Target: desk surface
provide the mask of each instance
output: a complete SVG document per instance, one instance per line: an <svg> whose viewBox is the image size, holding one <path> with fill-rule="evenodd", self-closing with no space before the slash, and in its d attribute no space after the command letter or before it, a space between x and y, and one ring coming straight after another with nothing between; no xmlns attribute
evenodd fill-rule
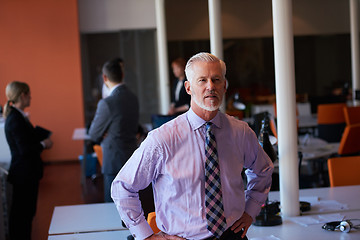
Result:
<svg viewBox="0 0 360 240"><path fill-rule="evenodd" d="M252 225L249 229L247 235L250 240L258 238L261 238L273 236L278 239L285 240L305 240L303 239L312 240L348 240L356 240L360 239L360 230L352 230L348 233L344 233L339 231L329 231L322 229L324 223L320 223L314 224L308 226L304 226L294 222L289 219L283 219L283 224L281 225L270 227L261 227ZM342 213L346 219L360 218L360 211L354 211L350 212ZM337 220L341 221L342 219Z"/></svg>
<svg viewBox="0 0 360 240"><path fill-rule="evenodd" d="M1 167L2 167L7 170L8 170L10 165L11 159L11 153L6 139L4 127L4 120L1 116L0 119L0 161Z"/></svg>
<svg viewBox="0 0 360 240"><path fill-rule="evenodd" d="M102 203L98 204L88 204L65 206L61 206L55 207L52 218L49 230L49 235L56 234L76 233L89 232L101 231L114 230L122 230L126 229L122 226L122 222L114 203Z"/></svg>
<svg viewBox="0 0 360 240"><path fill-rule="evenodd" d="M272 236L282 240L292 239L290 240L317 239L321 240L324 239L328 240L343 239L349 240L356 239L360 239L360 231L353 230L349 233L327 231L321 228L324 223L313 224L306 226L301 225L292 221L290 217L286 219L283 219L283 224L278 226L268 227L251 226L247 235L250 240L252 239L261 238ZM348 219L360 219L360 185L356 185L352 186L325 188L301 189L299 192L300 199L303 197L318 197L319 201L326 200L334 200L340 203L347 205L348 209L323 211L319 211L319 208L313 207L311 211L303 213L305 214L299 218L311 217L331 213L338 213ZM269 197L270 201L280 200L279 192L270 192ZM340 222L342 219L338 219Z"/></svg>
<svg viewBox="0 0 360 240"><path fill-rule="evenodd" d="M64 234L62 235L49 236L49 240L77 239L79 240L86 239L90 240L95 239L109 240L118 239L125 239L131 233L121 225L121 220L114 203L102 203L100 204L90 204L66 206L55 207L49 230L49 234ZM271 236L272 235L281 239L303 240L304 238L313 239L360 239L360 231L353 231L348 234L339 232L331 232L321 229L322 224L316 224L305 227L288 219L284 219L282 225L273 227L263 227L251 226L248 235L249 239L259 237ZM347 209L338 210L322 211L313 207L311 211L304 213L306 216L330 213L342 213L347 219L352 218L360 218L360 184L353 186L349 186L326 188L300 189L299 193L300 197L317 197L319 201L326 200L334 200L342 204L347 204ZM270 192L269 197L270 201L280 200L280 193L278 192Z"/></svg>
<svg viewBox="0 0 360 240"><path fill-rule="evenodd" d="M298 150L302 152L303 154L303 160L309 160L321 158L330 156L330 155L338 152L338 150L340 143L329 143L319 138L315 138L311 136L308 134L299 137L299 141Z"/></svg>
<svg viewBox="0 0 360 240"><path fill-rule="evenodd" d="M130 231L128 230L123 230L119 231L107 231L101 232L83 233L71 234L57 235L53 235L48 237L48 240L126 240L127 236L131 235Z"/></svg>
<svg viewBox="0 0 360 240"><path fill-rule="evenodd" d="M317 127L318 123L317 122L317 115L315 114L313 115L301 115L297 116L299 123L298 127L301 128L313 128Z"/></svg>
<svg viewBox="0 0 360 240"><path fill-rule="evenodd" d="M73 134L72 139L75 140L90 140L90 136L88 135L86 131L87 131L86 128L75 128Z"/></svg>
<svg viewBox="0 0 360 240"><path fill-rule="evenodd" d="M335 210L330 209L323 211L325 210L318 207L312 207L311 211L303 213L304 215L315 214L319 214L335 212L339 212L356 211L360 210L360 185L356 185L352 186L332 187L322 188L317 188L303 189L299 190L299 195L300 199L303 197L318 197L318 201L329 200L334 200L342 204L347 204L347 209ZM270 192L269 197L269 201L280 201L280 191L273 191L275 192Z"/></svg>

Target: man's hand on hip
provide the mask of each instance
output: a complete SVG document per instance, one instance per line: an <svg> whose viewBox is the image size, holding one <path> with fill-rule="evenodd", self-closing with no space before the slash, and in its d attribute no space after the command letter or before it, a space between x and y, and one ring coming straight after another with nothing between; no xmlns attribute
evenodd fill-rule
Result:
<svg viewBox="0 0 360 240"><path fill-rule="evenodd" d="M247 233L248 229L252 223L253 221L252 217L248 214L245 211L242 216L241 216L239 220L238 220L231 226L231 230L237 233L243 229L243 233L241 237L245 237L246 233Z"/></svg>

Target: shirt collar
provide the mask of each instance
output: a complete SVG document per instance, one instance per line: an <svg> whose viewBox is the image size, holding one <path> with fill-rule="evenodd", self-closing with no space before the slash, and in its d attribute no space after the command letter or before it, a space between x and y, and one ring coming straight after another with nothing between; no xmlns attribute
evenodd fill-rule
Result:
<svg viewBox="0 0 360 240"><path fill-rule="evenodd" d="M11 106L14 108L18 111L26 118L28 118L28 114L25 113L25 112L18 108L14 106Z"/></svg>
<svg viewBox="0 0 360 240"><path fill-rule="evenodd" d="M194 131L203 126L207 121L206 121L200 117L190 108L187 113L187 117L189 122L191 126ZM221 119L223 115L219 110L218 112L214 118L210 120L217 128L221 128L222 127L222 123Z"/></svg>
<svg viewBox="0 0 360 240"><path fill-rule="evenodd" d="M119 86L123 85L125 83L119 83L117 84L110 89L109 94L110 96L114 90Z"/></svg>

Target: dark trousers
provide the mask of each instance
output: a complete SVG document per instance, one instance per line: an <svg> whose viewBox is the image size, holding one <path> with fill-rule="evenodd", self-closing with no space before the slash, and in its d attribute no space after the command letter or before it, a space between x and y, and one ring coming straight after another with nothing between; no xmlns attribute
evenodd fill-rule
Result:
<svg viewBox="0 0 360 240"><path fill-rule="evenodd" d="M18 183L12 184L12 193L11 206L9 220L9 234L11 240L31 240L32 221L35 215L36 211L37 199L38 195L39 181L30 181L23 183Z"/></svg>
<svg viewBox="0 0 360 240"><path fill-rule="evenodd" d="M111 185L117 174L105 174L103 175L104 189L104 202L113 202L112 198L111 197Z"/></svg>
<svg viewBox="0 0 360 240"><path fill-rule="evenodd" d="M247 240L249 239L245 236L244 238L241 238L241 234L242 236L243 231L241 231L237 233L233 232L229 227L222 235L219 239L222 240ZM209 237L209 238L203 240L217 240L217 238L213 237Z"/></svg>

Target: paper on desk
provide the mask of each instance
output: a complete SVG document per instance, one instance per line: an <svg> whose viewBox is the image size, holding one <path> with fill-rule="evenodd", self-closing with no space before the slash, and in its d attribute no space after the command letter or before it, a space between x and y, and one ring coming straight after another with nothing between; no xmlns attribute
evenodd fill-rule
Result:
<svg viewBox="0 0 360 240"><path fill-rule="evenodd" d="M335 200L321 200L311 206L312 210L322 212L329 211L333 211L344 210L348 209L348 208L347 204L343 204L338 202Z"/></svg>
<svg viewBox="0 0 360 240"><path fill-rule="evenodd" d="M288 218L292 221L303 226L307 226L311 225L318 224L335 221L342 221L340 220L344 219L344 215L338 214L340 213L337 213L333 214L326 214L322 215L304 216L294 217Z"/></svg>
<svg viewBox="0 0 360 240"><path fill-rule="evenodd" d="M313 211L320 212L333 211L344 210L348 209L348 208L347 204L340 203L335 200L319 200L319 197L315 196L309 196L307 197L299 197L300 201L305 201L310 203L311 205L311 210Z"/></svg>
<svg viewBox="0 0 360 240"><path fill-rule="evenodd" d="M273 235L269 236L261 237L250 238L250 240L280 240L282 239L278 238Z"/></svg>
<svg viewBox="0 0 360 240"><path fill-rule="evenodd" d="M299 224L303 226L304 226L308 227L307 226L315 224L319 224L320 222L318 218L316 217L318 216L300 216L298 217L294 217L288 218L293 222Z"/></svg>
<svg viewBox="0 0 360 240"><path fill-rule="evenodd" d="M319 200L319 197L315 196L300 196L299 200L302 201L309 202L311 205L318 204Z"/></svg>
<svg viewBox="0 0 360 240"><path fill-rule="evenodd" d="M321 222L322 223L337 221L342 221L345 217L346 216L339 213L335 213L333 214L326 214L318 215L319 219Z"/></svg>

